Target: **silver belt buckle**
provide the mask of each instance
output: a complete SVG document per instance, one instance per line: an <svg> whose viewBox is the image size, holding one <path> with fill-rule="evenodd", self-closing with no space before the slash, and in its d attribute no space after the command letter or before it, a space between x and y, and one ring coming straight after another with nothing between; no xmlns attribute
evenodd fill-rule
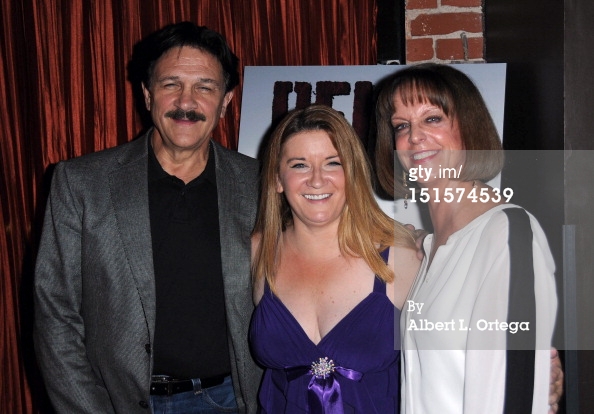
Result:
<svg viewBox="0 0 594 414"><path fill-rule="evenodd" d="M152 375L151 378L151 382L164 383L169 382L171 379L171 377L167 375Z"/></svg>

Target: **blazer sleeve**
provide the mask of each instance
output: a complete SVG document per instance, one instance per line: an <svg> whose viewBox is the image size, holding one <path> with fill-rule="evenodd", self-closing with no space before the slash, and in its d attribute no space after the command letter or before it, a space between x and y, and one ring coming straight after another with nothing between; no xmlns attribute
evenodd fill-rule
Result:
<svg viewBox="0 0 594 414"><path fill-rule="evenodd" d="M88 359L85 344L85 326L81 303L82 297L81 254L82 232L82 203L71 190L67 167L67 163L58 163L54 173L48 203L46 209L41 241L36 264L34 288L35 313L34 332L35 349L47 391L56 411L60 413L113 413L113 408L106 390L96 378Z"/></svg>

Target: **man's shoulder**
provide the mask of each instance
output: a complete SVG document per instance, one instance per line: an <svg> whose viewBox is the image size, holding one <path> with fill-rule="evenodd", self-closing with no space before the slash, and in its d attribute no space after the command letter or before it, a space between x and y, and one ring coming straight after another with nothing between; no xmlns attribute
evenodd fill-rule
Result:
<svg viewBox="0 0 594 414"><path fill-rule="evenodd" d="M106 161L112 159L120 159L127 156L142 156L147 154L146 134L127 142L113 147L107 148L94 152L82 155L65 161L65 162L75 164L86 164L95 162Z"/></svg>
<svg viewBox="0 0 594 414"><path fill-rule="evenodd" d="M217 168L230 168L244 174L258 174L259 168L259 164L258 160L233 150L228 149L213 141L217 161L218 159L224 161L217 163Z"/></svg>
<svg viewBox="0 0 594 414"><path fill-rule="evenodd" d="M115 168L116 166L141 159L147 156L146 136L145 135L114 147L104 149L91 153L72 158L61 162L63 168L71 170L84 169L88 172L95 170L99 171L103 171Z"/></svg>
<svg viewBox="0 0 594 414"><path fill-rule="evenodd" d="M105 149L59 162L53 169L52 176L52 182L62 183L69 182L71 186L80 186L81 188L98 189L102 183L106 183L111 174L128 166L138 171L142 171L146 170L147 151L146 140L142 137L111 148ZM128 169L128 173L133 170Z"/></svg>

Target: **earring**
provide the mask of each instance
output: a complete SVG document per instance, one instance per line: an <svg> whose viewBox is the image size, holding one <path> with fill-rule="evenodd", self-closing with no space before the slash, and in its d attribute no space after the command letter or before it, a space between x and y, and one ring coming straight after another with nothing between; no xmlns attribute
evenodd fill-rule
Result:
<svg viewBox="0 0 594 414"><path fill-rule="evenodd" d="M406 194L405 192L404 204L404 208L407 209L408 207L408 189L406 172L403 169L402 173L403 187L405 188Z"/></svg>

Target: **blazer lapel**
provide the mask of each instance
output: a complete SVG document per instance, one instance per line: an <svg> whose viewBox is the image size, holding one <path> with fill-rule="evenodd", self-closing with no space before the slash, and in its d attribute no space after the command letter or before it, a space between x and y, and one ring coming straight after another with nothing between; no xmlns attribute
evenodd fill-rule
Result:
<svg viewBox="0 0 594 414"><path fill-rule="evenodd" d="M230 266L231 260L228 259L234 255L237 240L236 233L238 229L233 226L233 221L234 209L237 209L240 201L233 198L236 193L234 179L229 179L233 175L230 176L224 162L218 156L217 165L217 183L218 199L221 254L221 259L226 297L229 297L229 293L233 293L228 289L233 289L236 287L230 285L229 275L234 272L234 266Z"/></svg>
<svg viewBox="0 0 594 414"><path fill-rule="evenodd" d="M119 229L120 236L123 242L126 256L142 302L148 325L153 335L155 320L155 295L154 272L149 210L147 168L147 142L150 132L131 144L128 151L119 158L120 168L114 170L110 175L110 194Z"/></svg>
<svg viewBox="0 0 594 414"><path fill-rule="evenodd" d="M250 243L250 234L253 224L253 220L250 216L255 207L253 195L247 197L245 191L253 191L253 186L244 182L244 178L241 173L229 160L224 152L215 143L215 157L216 163L220 235L221 241L221 251L225 292L228 299L237 294L244 295L246 289L250 289L249 263L250 259L249 247Z"/></svg>

